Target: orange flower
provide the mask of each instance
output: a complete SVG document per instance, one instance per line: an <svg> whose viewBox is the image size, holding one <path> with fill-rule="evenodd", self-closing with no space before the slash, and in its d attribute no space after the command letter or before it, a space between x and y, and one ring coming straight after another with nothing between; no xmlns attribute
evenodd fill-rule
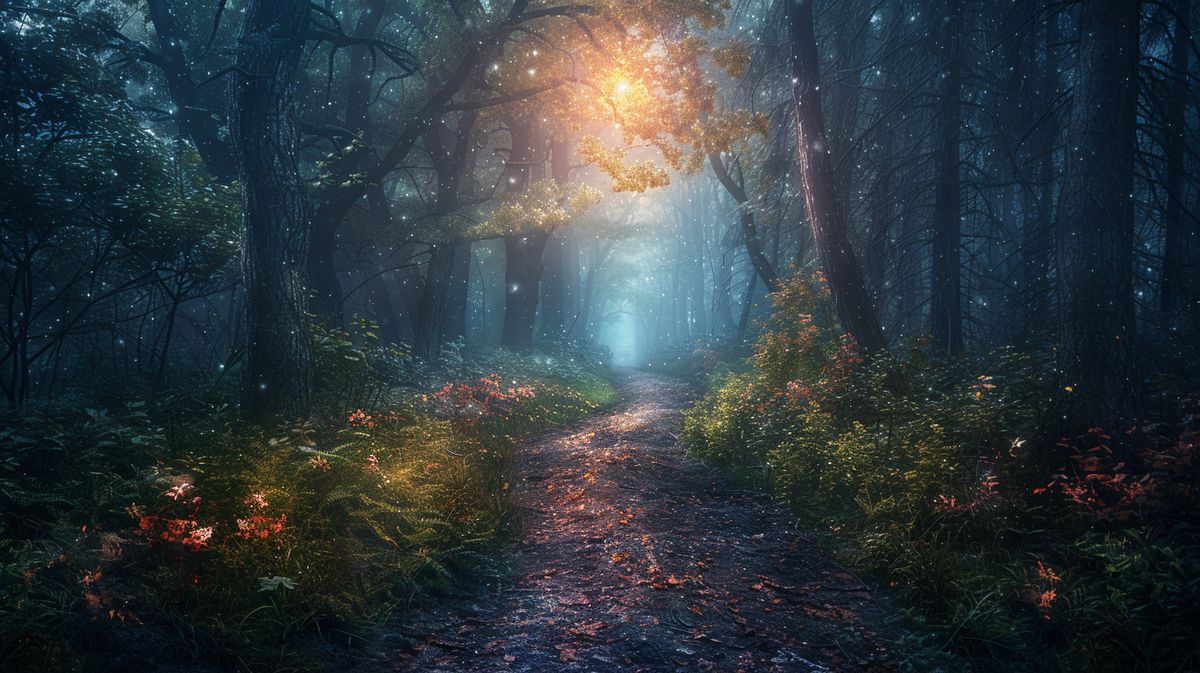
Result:
<svg viewBox="0 0 1200 673"><path fill-rule="evenodd" d="M1043 610L1047 610L1051 608L1056 598L1056 589L1050 589L1041 593L1038 600L1038 607Z"/></svg>
<svg viewBox="0 0 1200 673"><path fill-rule="evenodd" d="M1043 564L1042 560L1037 560L1037 573L1039 577L1053 584L1057 584L1061 581L1061 577L1057 574L1053 568L1048 565Z"/></svg>

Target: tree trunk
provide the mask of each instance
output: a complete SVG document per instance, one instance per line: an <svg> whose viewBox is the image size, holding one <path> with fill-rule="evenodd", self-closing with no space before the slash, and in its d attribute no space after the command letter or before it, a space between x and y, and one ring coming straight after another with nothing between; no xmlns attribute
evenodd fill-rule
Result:
<svg viewBox="0 0 1200 673"><path fill-rule="evenodd" d="M818 55L813 26L812 2L786 2L791 38L798 164L806 208L819 258L828 280L840 321L862 349L868 353L886 350L886 340L874 310L837 201L832 181L833 173L821 105Z"/></svg>
<svg viewBox="0 0 1200 673"><path fill-rule="evenodd" d="M421 287L414 327L414 347L417 354L432 361L438 360L443 341L447 310L455 264L457 243L450 241L440 241L431 244L426 276ZM425 133L425 145L430 154L438 181L435 209L437 214L444 217L453 213L459 204L460 186L471 167L468 163L475 155L469 151L471 133L476 116L471 112L460 119L453 146L448 146L443 135L444 125L436 124Z"/></svg>
<svg viewBox="0 0 1200 673"><path fill-rule="evenodd" d="M501 345L511 350L526 351L532 348L535 319L539 300L539 286L543 271L542 256L550 234L542 231L532 231L527 233L508 234L504 237L506 257L505 277L506 289L505 313L501 341Z"/></svg>
<svg viewBox="0 0 1200 673"><path fill-rule="evenodd" d="M748 196L743 185L732 178L720 155L713 153L709 155L709 162L720 182L739 205L739 219L745 247L753 267L769 292L774 292L778 287L778 277L775 270L766 256L755 224L754 215L748 204Z"/></svg>
<svg viewBox="0 0 1200 673"><path fill-rule="evenodd" d="M344 322L344 299L335 264L335 254L338 246L337 235L340 222L326 218L317 218L314 223L308 265L313 294L311 309L319 321L329 326L341 327ZM343 126L365 144L370 142L372 134L369 112L372 90L371 73L374 61L370 47L361 44L350 47L346 77L346 94ZM387 12L385 0L367 0L359 14L353 33L356 38L369 39L374 38ZM365 158L360 151L347 151L330 169L334 175L348 175L362 169ZM371 198L370 209L377 206ZM370 184L368 192L376 187Z"/></svg>
<svg viewBox="0 0 1200 673"><path fill-rule="evenodd" d="M883 293L888 262L889 238L893 215L893 209L891 189L892 167L886 163L880 165L879 177L871 194L871 220L868 247L866 253L867 274L870 292L876 306L883 306ZM887 163L894 149L894 131L889 127L882 131L880 155Z"/></svg>
<svg viewBox="0 0 1200 673"><path fill-rule="evenodd" d="M1020 109L1026 122L1013 130L1014 141L1018 141L1020 136L1029 133L1029 153L1042 152L1036 163L1035 176L1036 190L1027 186L1023 217L1018 276L1019 291L1015 295L1017 314L1021 317L1019 342L1029 343L1053 331L1053 326L1047 324L1046 317L1049 311L1051 257L1054 250L1054 193L1057 174L1054 148L1059 130L1059 117L1049 110L1040 121L1034 117L1035 109L1023 104ZM1059 65L1055 46L1059 41L1056 20L1046 20L1040 41L1044 56L1038 81L1032 88L1023 76L1017 77L1010 90L1018 100L1035 97L1048 107L1057 99L1059 88ZM1020 62L1032 61L1036 44ZM1028 124L1037 124L1032 133ZM1021 58L1014 52L1012 60ZM1020 158L1025 161L1024 153Z"/></svg>
<svg viewBox="0 0 1200 673"><path fill-rule="evenodd" d="M396 309L392 294L387 284L387 279L392 273L369 270L372 275L366 285L368 306L373 310L374 316L379 325L381 338L385 343L400 344L403 338L402 323ZM391 225L390 208L381 186L374 186L368 193L368 210L373 226L383 229Z"/></svg>
<svg viewBox="0 0 1200 673"><path fill-rule="evenodd" d="M1090 0L1080 6L1077 69L1057 233L1059 300L1059 367L1063 380L1063 415L1066 431L1081 430L1093 424L1106 424L1115 429L1135 415L1134 310L1132 282L1133 205L1132 199L1138 71L1139 3L1124 0Z"/></svg>
<svg viewBox="0 0 1200 673"><path fill-rule="evenodd" d="M714 240L717 244L720 252L714 280L714 293L712 315L712 333L722 339L730 335L736 327L732 313L733 293L733 281L732 270L734 251L723 242L727 237L726 231L721 230L718 222L714 218L712 234Z"/></svg>
<svg viewBox="0 0 1200 673"><path fill-rule="evenodd" d="M615 245L614 240L607 240L602 249L591 256L587 268L579 303L578 311L572 323L568 329L568 334L574 338L582 338L589 341L593 340L595 336L593 332L593 299L599 273L613 252Z"/></svg>
<svg viewBox="0 0 1200 673"><path fill-rule="evenodd" d="M505 312L500 345L513 350L525 351L532 348L534 326L540 295L539 285L543 271L542 255L550 233L543 231L514 231L503 235L506 255L505 270ZM538 157L539 144L532 121L513 115L507 119L511 142L509 160L505 171L508 181L507 189L512 192L523 192L535 178L535 168L540 174L544 169L544 157Z"/></svg>
<svg viewBox="0 0 1200 673"><path fill-rule="evenodd" d="M936 123L936 183L931 238L932 243L930 332L935 350L945 355L956 355L963 351L961 287L962 266L960 257L961 241L960 138L961 134L961 60L962 0L947 0L942 7L944 22L939 20L935 31L938 36L938 72L940 79L937 96Z"/></svg>
<svg viewBox="0 0 1200 673"><path fill-rule="evenodd" d="M737 328L737 341L740 343L744 341L747 333L753 303L755 295L756 287L757 275L751 275L748 280L747 288L741 310Z"/></svg>
<svg viewBox="0 0 1200 673"><path fill-rule="evenodd" d="M403 339L400 319L395 310L391 292L387 285L385 275L370 270L372 277L367 280L365 287L369 305L373 311L374 320L379 326L381 340L386 344L399 344Z"/></svg>
<svg viewBox="0 0 1200 673"><path fill-rule="evenodd" d="M695 192L693 185L689 183L687 193L691 207L686 210L680 209L680 225L684 231L683 239L685 243L685 260L690 270L691 303L690 310L693 322L693 337L703 340L708 334L708 319L706 313L705 272L704 267L705 249L702 215L699 205L700 197Z"/></svg>
<svg viewBox="0 0 1200 673"><path fill-rule="evenodd" d="M541 333L548 338L560 339L563 337L565 308L565 240L557 234L548 240L543 258L544 270L542 289Z"/></svg>
<svg viewBox="0 0 1200 673"><path fill-rule="evenodd" d="M236 179L238 168L231 145L221 134L221 122L214 114L214 110L201 106L201 96L193 79L183 46L187 36L183 34L169 0L147 0L147 12L157 37L159 58L157 63L160 67L172 101L177 109L174 117L177 121L179 133L192 141L208 173L221 183Z"/></svg>
<svg viewBox="0 0 1200 673"><path fill-rule="evenodd" d="M243 410L249 417L263 419L276 416L303 417L309 413L311 401L311 336L308 329L305 269L310 233L310 207L298 167L295 90L298 68L310 15L309 4L299 0L251 0L245 10L236 59L238 70L231 83L231 130L242 187L244 227L244 270L246 339L243 375Z"/></svg>
<svg viewBox="0 0 1200 673"><path fill-rule="evenodd" d="M1183 180L1185 176L1184 153L1187 142L1187 127L1186 112L1191 41L1190 20L1191 0L1176 0L1174 9L1175 19L1171 61L1172 79L1164 117L1165 176L1166 204L1164 215L1164 256L1160 282L1160 309L1164 326L1169 326L1182 305L1185 265L1185 239L1186 235Z"/></svg>
<svg viewBox="0 0 1200 673"><path fill-rule="evenodd" d="M544 275L542 282L542 289L541 334L559 339L563 336L565 301L565 241L561 235L554 234L548 243L543 257ZM552 177L559 186L565 186L569 180L571 148L571 140L565 135L559 135L552 140L550 152L550 168Z"/></svg>
<svg viewBox="0 0 1200 673"><path fill-rule="evenodd" d="M423 289L418 304L414 340L414 352L431 360L436 360L440 355L447 304L455 261L456 246L452 244L432 245Z"/></svg>
<svg viewBox="0 0 1200 673"><path fill-rule="evenodd" d="M466 241L455 245L454 262L446 302L443 329L443 342L449 342L464 338L466 334L467 309L472 255L472 241Z"/></svg>

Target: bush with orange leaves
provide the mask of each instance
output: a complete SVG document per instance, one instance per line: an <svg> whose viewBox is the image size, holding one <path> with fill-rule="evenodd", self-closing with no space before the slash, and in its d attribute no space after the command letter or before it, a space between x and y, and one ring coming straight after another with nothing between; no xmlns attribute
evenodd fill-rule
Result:
<svg viewBox="0 0 1200 673"><path fill-rule="evenodd" d="M505 385L498 373L490 373L473 382L450 382L429 396L438 415L449 418L454 425L459 428L474 426L482 419L491 416L502 416L512 411L519 402L536 398L536 393L532 386L517 385L515 381L510 385Z"/></svg>
<svg viewBox="0 0 1200 673"><path fill-rule="evenodd" d="M1178 512L1200 512L1200 502L1197 498L1197 453L1195 432L1185 427L1176 432L1164 423L1130 429L1117 442L1101 428L1094 428L1073 440L1061 440L1057 446L1068 458L1067 464L1046 485L1033 489L1034 495L1059 493L1079 510L1097 523L1108 525L1161 516L1174 517Z"/></svg>

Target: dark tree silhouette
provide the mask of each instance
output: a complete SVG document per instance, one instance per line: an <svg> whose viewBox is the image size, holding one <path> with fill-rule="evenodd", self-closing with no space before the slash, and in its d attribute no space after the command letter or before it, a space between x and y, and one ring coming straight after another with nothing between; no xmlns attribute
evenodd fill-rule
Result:
<svg viewBox="0 0 1200 673"><path fill-rule="evenodd" d="M1129 197L1133 184L1138 71L1139 4L1122 0L1092 0L1080 6L1076 83L1068 134L1071 139L1066 158L1057 235L1060 316L1058 356L1063 382L1064 419L1070 430L1098 423L1119 423L1134 414L1135 338L1133 287L1133 203Z"/></svg>
<svg viewBox="0 0 1200 673"><path fill-rule="evenodd" d="M932 280L931 293L930 332L936 348L946 354L959 354L963 349L961 281L962 276L961 251L961 215L960 156L962 77L962 39L964 3L959 0L947 0L936 10L941 19L933 27L937 51L936 76L939 80L936 103L936 182L931 235L932 248L931 257Z"/></svg>
<svg viewBox="0 0 1200 673"><path fill-rule="evenodd" d="M796 150L807 215L820 260L828 280L842 324L864 350L874 352L886 350L887 344L851 243L833 185L833 171L821 104L819 59L813 25L812 2L795 3L787 2L791 50L795 118L797 141Z"/></svg>
<svg viewBox="0 0 1200 673"><path fill-rule="evenodd" d="M296 102L295 95L297 72L310 19L308 3L301 0L252 0L246 9L237 49L236 72L231 83L231 129L243 192L244 222L245 347L243 377L243 406L248 417L261 418L279 415L302 417L308 414L311 401L311 340L307 316L308 303L305 267L310 240L311 215L307 192L300 175L297 156Z"/></svg>

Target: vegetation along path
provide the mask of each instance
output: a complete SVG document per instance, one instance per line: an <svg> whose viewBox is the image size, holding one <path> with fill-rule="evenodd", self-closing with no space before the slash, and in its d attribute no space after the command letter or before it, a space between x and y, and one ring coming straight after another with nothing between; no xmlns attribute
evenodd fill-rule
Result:
<svg viewBox="0 0 1200 673"><path fill-rule="evenodd" d="M686 456L675 433L689 392L685 384L657 375L629 372L619 376L620 405L575 425L534 436L519 447L515 467L519 515L515 570L492 595L442 604L407 621L386 661L388 669L431 671L892 671L882 631L882 612L865 585L826 556L792 526L793 518L764 495L735 489L712 472Z"/></svg>

